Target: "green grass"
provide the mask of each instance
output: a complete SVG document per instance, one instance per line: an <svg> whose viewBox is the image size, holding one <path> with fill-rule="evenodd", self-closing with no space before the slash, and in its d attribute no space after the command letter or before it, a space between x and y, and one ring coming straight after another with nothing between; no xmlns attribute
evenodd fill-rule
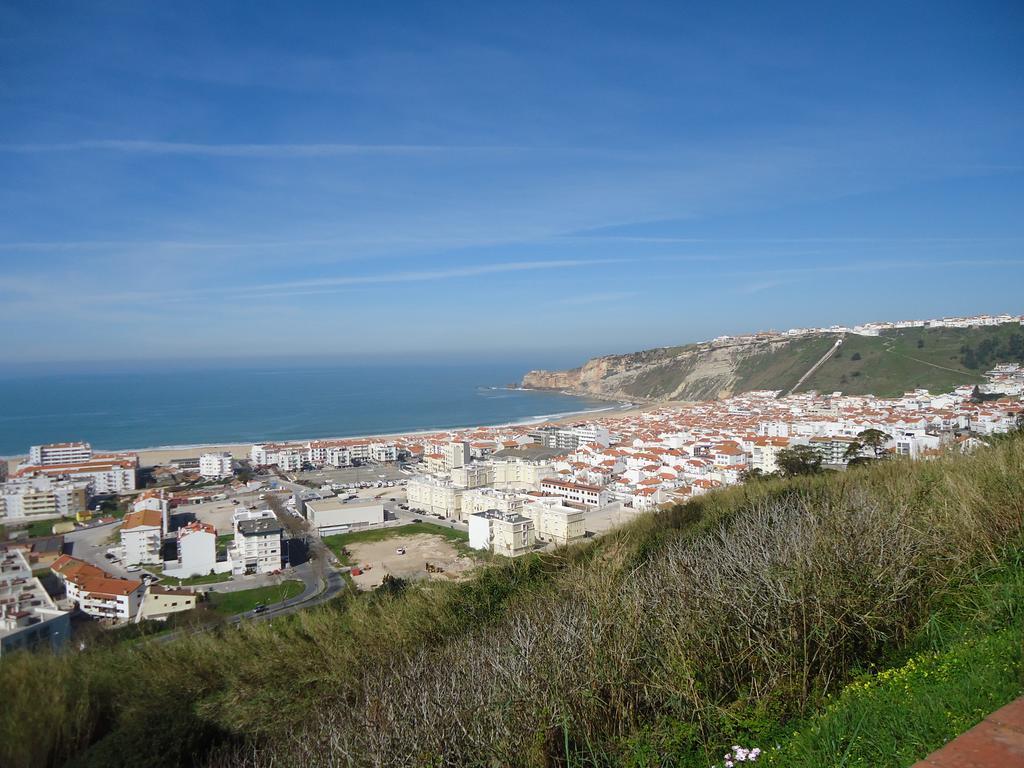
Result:
<svg viewBox="0 0 1024 768"><path fill-rule="evenodd" d="M819 768L832 765L853 768L903 768L926 756L1021 694L1021 640L1019 627L961 642L946 652L918 654L904 665L849 684L833 704L792 734L776 753L772 753L766 764L799 768Z"/></svg>
<svg viewBox="0 0 1024 768"><path fill-rule="evenodd" d="M850 395L873 394L885 397L898 395L916 388L926 388L935 393L949 391L960 385L982 383L984 370L968 370L962 363L960 349L964 346L976 347L985 339L1000 341L1021 330L1018 325L1009 324L1001 326L965 329L951 328L919 328L888 331L875 338L848 334L838 352L804 382L800 391L815 390L822 392L842 391Z"/></svg>
<svg viewBox="0 0 1024 768"><path fill-rule="evenodd" d="M63 522L76 522L71 518L52 518L52 519L36 521L29 525L27 530L30 537L42 537L51 536L53 527L55 524Z"/></svg>
<svg viewBox="0 0 1024 768"><path fill-rule="evenodd" d="M189 577L183 579L174 577L166 576L161 576L161 584L165 586L190 586L228 582L231 578L231 573L216 574L212 573L211 574Z"/></svg>
<svg viewBox="0 0 1024 768"><path fill-rule="evenodd" d="M215 593L209 594L209 602L214 611L228 615L235 615L252 610L256 605L263 604L269 606L292 598L302 593L304 586L303 581L293 580L288 580L277 585L273 585L235 592Z"/></svg>
<svg viewBox="0 0 1024 768"><path fill-rule="evenodd" d="M773 351L755 355L745 359L738 364L736 371L737 379L735 386L737 392L756 390L778 390L787 391L834 345L835 335L823 335L806 338L797 338Z"/></svg>
<svg viewBox="0 0 1024 768"><path fill-rule="evenodd" d="M474 552L466 546L469 533L444 526L435 525L428 523L411 523L406 525L368 530L330 536L323 538L324 543L344 565L353 565L342 551L347 545L359 543L383 541L392 538L420 534L426 534L438 536L451 542L461 551Z"/></svg>

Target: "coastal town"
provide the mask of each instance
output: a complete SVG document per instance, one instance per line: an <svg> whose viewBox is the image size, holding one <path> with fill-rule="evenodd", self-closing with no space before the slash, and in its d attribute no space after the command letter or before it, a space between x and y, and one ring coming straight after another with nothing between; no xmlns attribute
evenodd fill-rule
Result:
<svg viewBox="0 0 1024 768"><path fill-rule="evenodd" d="M105 453L82 441L32 446L21 460L0 463L0 523L3 527L0 644L3 653L29 646L63 647L73 635L72 616L109 628L153 622L218 606L234 620L257 619L323 602L346 589L373 589L390 577L461 579L483 556L511 558L596 537L642 514L754 478L789 472L794 457L832 471L886 458L924 460L953 452L969 453L995 435L1019 428L1024 420L1024 366L1012 363L993 366L982 385L963 385L943 394L917 389L895 398L810 392L753 391L720 400L664 403L543 423L447 430L387 437L297 441L192 449ZM343 543L366 531L375 544Z"/></svg>

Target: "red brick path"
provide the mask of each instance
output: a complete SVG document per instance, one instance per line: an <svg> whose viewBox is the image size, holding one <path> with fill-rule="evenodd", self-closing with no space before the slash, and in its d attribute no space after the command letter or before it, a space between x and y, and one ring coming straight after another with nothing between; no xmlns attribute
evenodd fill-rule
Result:
<svg viewBox="0 0 1024 768"><path fill-rule="evenodd" d="M1024 696L991 714L984 720L923 760L916 763L912 768L1024 768Z"/></svg>

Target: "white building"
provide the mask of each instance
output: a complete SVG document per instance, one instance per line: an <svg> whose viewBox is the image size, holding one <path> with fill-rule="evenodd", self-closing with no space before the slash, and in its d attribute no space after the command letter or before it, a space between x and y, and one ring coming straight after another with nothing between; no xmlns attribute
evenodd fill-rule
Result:
<svg viewBox="0 0 1024 768"><path fill-rule="evenodd" d="M66 599L85 613L95 618L121 622L133 620L140 607L145 589L143 583L138 580L114 578L98 567L63 554L51 567L51 571L63 581L66 591Z"/></svg>
<svg viewBox="0 0 1024 768"><path fill-rule="evenodd" d="M233 459L230 453L226 452L216 452L214 453L205 453L200 456L199 463L199 472L202 477L210 479L218 479L231 477L233 474Z"/></svg>
<svg viewBox="0 0 1024 768"><path fill-rule="evenodd" d="M162 521L162 527L165 534L169 531L169 516L170 502L165 496L163 491L150 490L144 492L138 496L132 505L132 510L136 512L147 510L152 510L160 513Z"/></svg>
<svg viewBox="0 0 1024 768"><path fill-rule="evenodd" d="M69 442L30 446L28 464L39 466L74 464L87 462L92 459L93 454L90 444L86 442Z"/></svg>
<svg viewBox="0 0 1024 768"><path fill-rule="evenodd" d="M515 557L531 552L535 543L534 524L530 519L518 514L505 514L492 510L472 514L468 516L469 530L469 543L472 548L489 551L509 557Z"/></svg>
<svg viewBox="0 0 1024 768"><path fill-rule="evenodd" d="M129 564L162 564L163 517L160 511L149 509L130 512L125 517L120 532L121 544L125 552L125 562Z"/></svg>
<svg viewBox="0 0 1024 768"><path fill-rule="evenodd" d="M475 488L493 485L494 481L494 467L484 462L475 462L451 469L449 476L454 485L464 488Z"/></svg>
<svg viewBox="0 0 1024 768"><path fill-rule="evenodd" d="M463 489L454 485L451 481L423 475L411 478L407 484L407 497L410 508L428 513L456 519L461 519Z"/></svg>
<svg viewBox="0 0 1024 768"><path fill-rule="evenodd" d="M87 511L89 482L84 480L59 480L44 476L37 476L8 481L0 485L0 519L10 522L22 520L27 521L63 517L74 517Z"/></svg>
<svg viewBox="0 0 1024 768"><path fill-rule="evenodd" d="M525 494L492 488L475 488L464 491L462 498L462 514L464 519L475 513L495 510L504 514L522 514L526 499Z"/></svg>
<svg viewBox="0 0 1024 768"><path fill-rule="evenodd" d="M233 515L234 539L228 550L228 556L233 574L270 573L281 569L283 565L283 528L272 511L268 510L257 511L239 510Z"/></svg>
<svg viewBox="0 0 1024 768"><path fill-rule="evenodd" d="M384 506L381 502L369 500L346 503L340 498L334 497L326 499L306 501L306 515L311 526L322 536L326 536L345 532L351 529L384 524Z"/></svg>
<svg viewBox="0 0 1024 768"><path fill-rule="evenodd" d="M605 506L608 502L608 493L600 487L549 478L540 481L540 490L560 497L572 503L594 508Z"/></svg>
<svg viewBox="0 0 1024 768"><path fill-rule="evenodd" d="M40 465L28 464L20 466L14 478L41 476L88 481L93 495L119 493L136 490L136 474L138 463L137 457L123 457L95 458L86 462L70 464L56 464Z"/></svg>
<svg viewBox="0 0 1024 768"><path fill-rule="evenodd" d="M586 531L584 509L563 504L560 499L548 497L533 497L522 507L522 514L533 522L537 540L553 543L558 546L565 545L583 539Z"/></svg>
<svg viewBox="0 0 1024 768"><path fill-rule="evenodd" d="M538 488L541 480L556 475L553 464L548 458L541 458L538 454L527 449L525 453L520 453L520 449L511 449L497 452L488 459L488 463L493 467L493 485L497 488L530 489Z"/></svg>
<svg viewBox="0 0 1024 768"><path fill-rule="evenodd" d="M167 561L164 565L164 573L170 576L181 578L227 572L231 570L231 564L227 562L217 563L217 534L213 525L197 521L193 521L176 530L177 548L177 561Z"/></svg>
<svg viewBox="0 0 1024 768"><path fill-rule="evenodd" d="M55 653L61 649L71 634L69 613L58 609L38 579L33 576L31 568L22 551L12 548L0 552L0 657L17 650L28 650L38 648L48 648Z"/></svg>

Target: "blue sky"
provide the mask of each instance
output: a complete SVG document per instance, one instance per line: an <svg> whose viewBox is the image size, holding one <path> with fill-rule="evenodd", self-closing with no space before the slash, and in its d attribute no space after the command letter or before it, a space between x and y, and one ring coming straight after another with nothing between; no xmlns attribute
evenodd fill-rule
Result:
<svg viewBox="0 0 1024 768"><path fill-rule="evenodd" d="M1024 6L1018 2L922 3L392 3L0 2L0 309L6 361L294 356L530 356L576 362L594 354L693 341L727 332L983 311L1024 311Z"/></svg>

